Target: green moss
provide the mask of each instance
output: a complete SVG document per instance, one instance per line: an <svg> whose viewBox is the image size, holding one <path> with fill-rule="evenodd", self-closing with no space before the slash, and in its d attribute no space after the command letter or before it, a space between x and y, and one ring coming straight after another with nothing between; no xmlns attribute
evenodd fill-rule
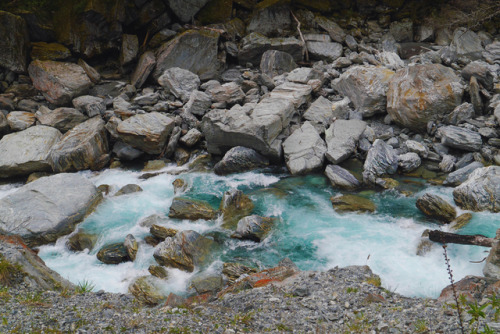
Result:
<svg viewBox="0 0 500 334"><path fill-rule="evenodd" d="M13 284L18 276L22 274L22 271L20 266L18 265L14 265L9 262L5 260L2 254L0 254L0 285L5 286L9 286Z"/></svg>

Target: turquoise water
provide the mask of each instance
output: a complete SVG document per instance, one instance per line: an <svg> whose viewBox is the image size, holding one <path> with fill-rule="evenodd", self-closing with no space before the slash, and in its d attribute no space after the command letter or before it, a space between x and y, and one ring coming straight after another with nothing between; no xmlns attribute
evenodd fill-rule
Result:
<svg viewBox="0 0 500 334"><path fill-rule="evenodd" d="M369 265L375 273L381 276L384 287L408 296L437 297L442 289L449 284L441 248L437 244L430 253L423 257L415 255L421 233L428 228L436 229L441 227L425 218L415 207L416 198L426 192L433 192L452 202L452 188L409 186L415 193L408 198L393 191L362 193L378 205L375 214L337 214L331 206L330 197L338 193L321 174L302 177L291 177L285 173L251 172L222 177L209 173L184 173L177 175L179 168L171 166L165 169L165 173L146 180L138 179L142 173L122 170L108 170L98 173L82 173L97 185L108 184L112 190L103 203L78 228L100 235L94 250L74 253L64 247L67 237L60 238L56 244L41 247L39 254L49 266L74 283L90 280L99 289L114 292L126 292L129 284L135 277L148 274L147 267L154 263L152 247L142 242L136 261L115 265L104 265L96 259L96 252L105 244L122 241L130 232L139 240L148 235L148 229L139 225L140 221L154 213L164 217L162 225L181 230L191 229L213 237L223 244L213 262L204 268L197 268L193 274L169 268L169 278L164 285L165 292L186 293L188 280L201 272L220 270L223 262L236 261L263 268L276 265L283 257L290 257L302 270L326 270L336 266ZM255 202L255 214L280 217L270 236L260 243L230 239L231 231L221 228L221 220L203 221L174 220L167 217L170 204L174 196L172 182L177 178L183 178L190 186L183 195L208 201L217 209L224 191L233 188L241 189ZM467 275L481 275L483 263L470 263L483 259L489 249L475 246L449 245L448 250L456 281ZM478 233L493 237L500 224L500 215L488 213L474 213L473 220L461 233L473 234ZM115 198L111 195L121 187L130 183L139 184L145 191Z"/></svg>

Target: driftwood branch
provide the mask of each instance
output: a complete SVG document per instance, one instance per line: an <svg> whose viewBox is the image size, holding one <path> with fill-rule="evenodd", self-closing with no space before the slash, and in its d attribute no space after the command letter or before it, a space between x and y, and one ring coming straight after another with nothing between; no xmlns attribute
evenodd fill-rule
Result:
<svg viewBox="0 0 500 334"><path fill-rule="evenodd" d="M290 12L291 14L294 19L297 23L297 29L300 37L304 45L305 53L305 61L308 62L309 62L309 55L306 43L303 35L300 28L301 27L301 23L300 22L291 10Z"/></svg>
<svg viewBox="0 0 500 334"><path fill-rule="evenodd" d="M452 233L444 232L438 230L434 230L429 232L429 240L445 244L449 243L469 245L474 245L486 247L492 247L494 239L493 238L489 238L483 235L461 235Z"/></svg>

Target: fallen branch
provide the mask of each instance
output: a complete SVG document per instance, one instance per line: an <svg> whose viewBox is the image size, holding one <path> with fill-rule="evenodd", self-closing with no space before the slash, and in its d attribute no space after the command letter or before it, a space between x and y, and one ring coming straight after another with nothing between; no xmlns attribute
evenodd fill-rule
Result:
<svg viewBox="0 0 500 334"><path fill-rule="evenodd" d="M469 245L473 245L487 247L492 247L494 239L493 238L489 238L483 235L461 235L452 233L444 232L438 230L434 230L429 232L429 240L440 243L445 244L449 243Z"/></svg>
<svg viewBox="0 0 500 334"><path fill-rule="evenodd" d="M291 10L290 12L291 14L294 19L297 23L297 28L299 35L301 39L304 44L305 54L305 61L308 62L309 62L309 55L304 37L302 33L300 28L301 24L299 20L297 18Z"/></svg>

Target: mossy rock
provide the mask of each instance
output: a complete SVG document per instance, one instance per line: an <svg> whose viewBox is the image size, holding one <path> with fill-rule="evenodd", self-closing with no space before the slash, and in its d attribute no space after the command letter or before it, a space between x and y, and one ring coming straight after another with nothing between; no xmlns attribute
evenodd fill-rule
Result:
<svg viewBox="0 0 500 334"><path fill-rule="evenodd" d="M233 2L232 0L212 0L207 3L198 13L195 19L199 20L202 25L225 22L231 19Z"/></svg>
<svg viewBox="0 0 500 334"><path fill-rule="evenodd" d="M32 45L31 58L34 60L63 60L71 57L71 53L69 49L64 46L64 45L56 43L35 42L30 45Z"/></svg>
<svg viewBox="0 0 500 334"><path fill-rule="evenodd" d="M168 216L171 218L194 220L203 219L207 220L214 219L216 215L216 211L210 206L210 204L204 201L186 198L178 197L179 198L174 198L171 206L169 212Z"/></svg>
<svg viewBox="0 0 500 334"><path fill-rule="evenodd" d="M464 213L456 218L451 224L452 224L451 229L455 231L457 231L463 228L469 223L472 218L472 214L470 213Z"/></svg>
<svg viewBox="0 0 500 334"><path fill-rule="evenodd" d="M254 205L251 199L241 191L236 189L225 192L220 204L219 210L223 213L223 227L233 229L235 228L239 220L246 216L250 215L254 208Z"/></svg>
<svg viewBox="0 0 500 334"><path fill-rule="evenodd" d="M334 209L338 212L374 212L376 209L376 205L370 200L360 196L354 195L344 195L333 197L330 199L332 203Z"/></svg>

